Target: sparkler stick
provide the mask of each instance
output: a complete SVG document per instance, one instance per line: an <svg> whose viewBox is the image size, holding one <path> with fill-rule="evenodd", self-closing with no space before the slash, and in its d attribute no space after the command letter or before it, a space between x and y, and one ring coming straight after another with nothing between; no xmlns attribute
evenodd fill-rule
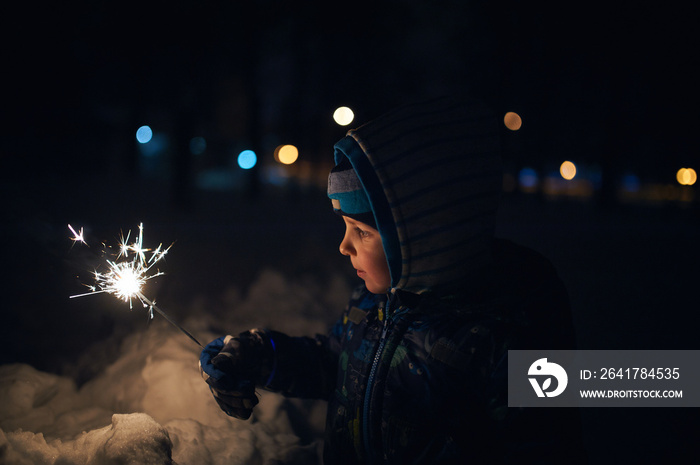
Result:
<svg viewBox="0 0 700 465"><path fill-rule="evenodd" d="M190 333L174 321L142 293L142 287L148 280L164 274L159 271L149 274L156 263L163 258L170 248L163 249L161 244L153 251L143 247L143 225L142 222L139 226L139 236L133 244L128 243L131 231L128 232L125 239L122 234L119 252L115 261L107 260L108 271L104 273L97 271L93 271L96 285L85 285L92 290L87 293L69 296L75 298L100 293L108 293L130 303L128 307L132 308L132 299L138 299L144 307L148 307L150 319L154 317L153 310L157 311L163 317L201 347L204 348L200 342ZM83 236L83 227L78 234L69 224L68 226L74 236L72 241L87 244ZM146 252L152 252L150 258L146 259ZM128 259L129 253L133 253L133 259Z"/></svg>
<svg viewBox="0 0 700 465"><path fill-rule="evenodd" d="M177 328L203 349L204 347L195 337L181 326L172 320L168 315L155 305L155 303L146 298L143 294L139 293L136 295L142 300L146 302L151 310L156 310L164 319Z"/></svg>

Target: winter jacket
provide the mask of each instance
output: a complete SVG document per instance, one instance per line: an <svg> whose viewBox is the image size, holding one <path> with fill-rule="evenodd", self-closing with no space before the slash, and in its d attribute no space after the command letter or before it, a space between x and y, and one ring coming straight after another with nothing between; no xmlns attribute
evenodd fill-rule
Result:
<svg viewBox="0 0 700 465"><path fill-rule="evenodd" d="M577 413L574 409L516 409L507 407L507 350L512 349L574 349L574 335L566 291L550 263L539 254L510 242L493 238L494 219L500 193L499 127L490 113L477 103L439 99L403 107L355 130L336 145L335 162L349 158L368 195L389 265L392 284L386 295L370 294L363 286L354 292L337 325L325 336L295 338L268 330L275 347L276 373L266 388L294 397L328 399L328 409L324 456L325 464L386 463L580 463L583 457Z"/></svg>

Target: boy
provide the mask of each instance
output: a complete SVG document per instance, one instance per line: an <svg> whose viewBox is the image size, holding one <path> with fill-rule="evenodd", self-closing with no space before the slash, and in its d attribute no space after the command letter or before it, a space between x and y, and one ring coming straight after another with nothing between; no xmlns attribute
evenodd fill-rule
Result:
<svg viewBox="0 0 700 465"><path fill-rule="evenodd" d="M219 405L229 415L247 420L257 402L255 387L262 387L288 396L327 399L328 408L324 454L324 463L580 463L581 452L574 409L512 409L507 407L507 349L574 349L574 336L566 291L548 261L532 251L492 237L502 180L497 120L479 104L442 98L404 106L348 133L335 147L336 166L329 176L328 193L335 211L342 216L346 229L339 252L348 257L365 285L354 292L343 314L328 336L290 337L275 331L257 329L213 341L201 354L201 371Z"/></svg>

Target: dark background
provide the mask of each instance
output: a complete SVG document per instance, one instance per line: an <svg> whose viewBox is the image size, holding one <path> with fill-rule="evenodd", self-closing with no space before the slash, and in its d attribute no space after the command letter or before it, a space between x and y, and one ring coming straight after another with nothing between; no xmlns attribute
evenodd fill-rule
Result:
<svg viewBox="0 0 700 465"><path fill-rule="evenodd" d="M681 188L674 181L680 167L700 168L697 137L698 115L696 18L687 5L659 4L648 8L632 2L584 3L435 1L346 2L93 2L13 4L3 15L3 76L1 180L4 225L1 238L4 271L0 319L0 363L25 362L45 371L68 373L86 349L94 350L102 339L143 324L119 302L104 301L104 311L96 314L93 303L64 298L81 290L76 276L90 267L93 251L71 248L66 224L83 225L94 240L114 239L120 229L133 229L143 220L148 237L177 242L158 292L160 304L176 317L185 318L194 295L221 293L230 282L245 288L263 267L272 266L290 274L347 268L336 249L341 229L328 210L320 180L329 168L332 144L346 133L329 118L336 106L351 106L359 124L407 100L446 93L470 94L483 100L497 112L516 111L523 117L523 128L516 133L503 129L505 167L514 177L526 165L546 174L568 158L592 177L594 192L586 196L550 196L513 190L505 196L498 233L538 249L553 261L569 289L581 349L698 349L698 240L700 228L697 186ZM696 457L697 409L616 409L584 411L584 425L592 463L653 463ZM265 167L273 165L272 148L281 143L295 143L309 175L295 174L284 186L268 182ZM147 123L168 142L156 156L147 157L133 138L137 127ZM626 173L657 194L625 202L617 195ZM232 160L242 148L254 148L260 159L255 169L243 173ZM200 179L207 172L226 173L230 182L217 190ZM195 135L207 138L207 150L200 158L189 151L189 142Z"/></svg>

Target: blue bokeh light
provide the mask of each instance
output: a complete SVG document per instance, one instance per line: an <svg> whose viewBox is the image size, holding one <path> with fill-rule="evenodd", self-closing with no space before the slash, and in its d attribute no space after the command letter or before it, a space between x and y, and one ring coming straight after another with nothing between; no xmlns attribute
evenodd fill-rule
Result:
<svg viewBox="0 0 700 465"><path fill-rule="evenodd" d="M533 168L525 167L519 172L518 179L520 185L525 188L533 188L537 186L538 182L538 177L537 173Z"/></svg>
<svg viewBox="0 0 700 465"><path fill-rule="evenodd" d="M189 144L190 152L194 155L200 155L204 153L206 149L207 144L205 138L198 136L191 139Z"/></svg>
<svg viewBox="0 0 700 465"><path fill-rule="evenodd" d="M237 162L239 166L243 169L251 169L256 165L257 161L257 157L255 153L251 150L243 150L238 156Z"/></svg>
<svg viewBox="0 0 700 465"><path fill-rule="evenodd" d="M161 133L153 135L147 143L141 143L138 147L139 152L146 158L156 158L169 146L169 141L166 135Z"/></svg>
<svg viewBox="0 0 700 465"><path fill-rule="evenodd" d="M150 127L146 125L139 127L136 133L136 138L139 143L144 144L148 143L153 138L153 133Z"/></svg>
<svg viewBox="0 0 700 465"><path fill-rule="evenodd" d="M641 183L639 177L632 173L627 173L623 175L621 182L623 188L627 192L638 192L641 187Z"/></svg>

